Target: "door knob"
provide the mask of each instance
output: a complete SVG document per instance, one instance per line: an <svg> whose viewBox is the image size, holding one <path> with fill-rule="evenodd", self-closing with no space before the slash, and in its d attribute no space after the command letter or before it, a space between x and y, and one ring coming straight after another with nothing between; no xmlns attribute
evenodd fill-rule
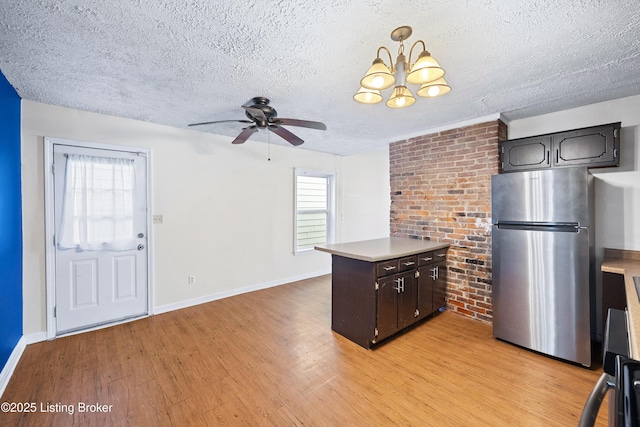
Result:
<svg viewBox="0 0 640 427"><path fill-rule="evenodd" d="M139 244L137 247L138 250L143 250L145 246L143 244Z"/></svg>
<svg viewBox="0 0 640 427"><path fill-rule="evenodd" d="M144 233L138 233L137 237L139 238L143 238L144 237Z"/></svg>

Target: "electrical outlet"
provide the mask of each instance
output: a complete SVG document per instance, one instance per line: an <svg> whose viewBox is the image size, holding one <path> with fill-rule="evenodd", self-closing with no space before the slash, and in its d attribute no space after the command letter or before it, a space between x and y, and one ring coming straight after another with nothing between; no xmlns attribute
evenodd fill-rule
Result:
<svg viewBox="0 0 640 427"><path fill-rule="evenodd" d="M194 275L190 275L189 277L188 275L188 283L191 285L195 285L196 283L196 277Z"/></svg>

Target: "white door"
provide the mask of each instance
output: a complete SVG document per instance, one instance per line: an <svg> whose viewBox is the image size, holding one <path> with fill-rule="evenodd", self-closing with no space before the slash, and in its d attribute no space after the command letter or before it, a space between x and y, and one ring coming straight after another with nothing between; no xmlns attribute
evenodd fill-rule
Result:
<svg viewBox="0 0 640 427"><path fill-rule="evenodd" d="M55 309L56 334L60 334L148 314L147 239L147 156L143 153L139 153L53 144L54 193Z"/></svg>

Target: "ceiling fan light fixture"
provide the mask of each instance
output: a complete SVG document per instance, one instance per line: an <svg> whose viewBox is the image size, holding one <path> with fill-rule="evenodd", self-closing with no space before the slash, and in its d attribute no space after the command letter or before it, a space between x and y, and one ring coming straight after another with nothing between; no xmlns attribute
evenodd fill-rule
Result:
<svg viewBox="0 0 640 427"><path fill-rule="evenodd" d="M427 97L432 98L444 95L450 92L451 90L450 86L446 82L444 78L437 79L438 80L422 85L415 95L422 97Z"/></svg>
<svg viewBox="0 0 640 427"><path fill-rule="evenodd" d="M418 59L411 69L410 73L407 77L407 82L411 84L421 85L437 80L443 77L445 73L444 69L442 69L436 60L431 56L429 52L425 50L419 55Z"/></svg>
<svg viewBox="0 0 640 427"><path fill-rule="evenodd" d="M395 78L389 67L386 66L381 58L377 57L365 75L360 82L361 86L367 89L376 90L382 90L393 86L395 82Z"/></svg>
<svg viewBox="0 0 640 427"><path fill-rule="evenodd" d="M354 96L354 100L360 103L367 104L373 104L380 103L383 99L382 95L381 95L379 90L373 90L361 87L358 91Z"/></svg>
<svg viewBox="0 0 640 427"><path fill-rule="evenodd" d="M410 106L414 104L416 100L408 89L404 86L396 86L393 91L391 98L387 101L386 105L391 108L405 108Z"/></svg>

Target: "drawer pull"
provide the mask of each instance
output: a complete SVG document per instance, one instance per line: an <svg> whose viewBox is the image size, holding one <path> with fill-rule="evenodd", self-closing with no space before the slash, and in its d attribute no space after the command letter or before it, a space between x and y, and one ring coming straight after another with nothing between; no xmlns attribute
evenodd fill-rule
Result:
<svg viewBox="0 0 640 427"><path fill-rule="evenodd" d="M409 262L404 262L403 265L408 266L414 265L416 263L412 261L407 261Z"/></svg>
<svg viewBox="0 0 640 427"><path fill-rule="evenodd" d="M431 257L426 257L421 259L424 261L430 261L434 259Z"/></svg>
<svg viewBox="0 0 640 427"><path fill-rule="evenodd" d="M438 257L444 257L447 255L445 254L437 254Z"/></svg>
<svg viewBox="0 0 640 427"><path fill-rule="evenodd" d="M394 266L386 266L382 268L386 271L390 271L396 269L396 267Z"/></svg>

